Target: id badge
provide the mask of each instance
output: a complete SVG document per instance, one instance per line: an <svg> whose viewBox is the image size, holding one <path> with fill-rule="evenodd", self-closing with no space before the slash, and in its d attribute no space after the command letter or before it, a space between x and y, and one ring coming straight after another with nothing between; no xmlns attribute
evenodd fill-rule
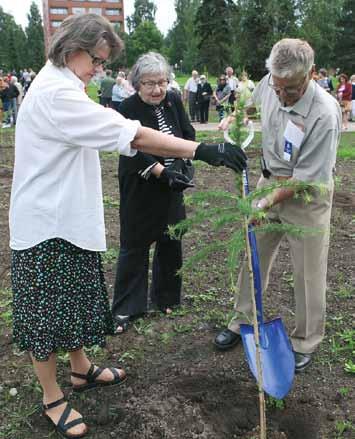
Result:
<svg viewBox="0 0 355 439"><path fill-rule="evenodd" d="M287 161L291 161L292 157L292 152L293 148L300 148L302 142L304 137L304 131L298 126L289 120L286 127L284 134L284 149L283 158Z"/></svg>
<svg viewBox="0 0 355 439"><path fill-rule="evenodd" d="M284 150L283 158L287 161L291 161L292 155L292 143L289 141L285 139Z"/></svg>

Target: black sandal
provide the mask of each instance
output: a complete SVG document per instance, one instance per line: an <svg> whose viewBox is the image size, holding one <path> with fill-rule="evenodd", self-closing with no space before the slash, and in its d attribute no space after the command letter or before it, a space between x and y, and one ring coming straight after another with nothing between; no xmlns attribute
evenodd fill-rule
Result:
<svg viewBox="0 0 355 439"><path fill-rule="evenodd" d="M58 400L51 403L42 405L43 410L43 414L48 421L53 425L56 431L64 438L75 439L84 437L88 431L87 427L85 432L80 434L71 434L66 432L73 427L80 424L84 424L82 416L76 419L67 423L66 422L69 416L72 409L69 406L69 404L66 406L59 420L58 425L51 419L49 415L46 414L46 411L56 407L66 402L65 398L63 397Z"/></svg>
<svg viewBox="0 0 355 439"><path fill-rule="evenodd" d="M74 372L71 373L71 376L82 379L88 381L84 384L78 385L72 385L73 391L78 393L97 387L102 387L120 385L126 380L126 376L120 377L119 373L117 372L116 368L111 367L107 368L113 373L114 379L109 381L99 380L97 378L104 370L105 368L98 367L94 372L94 366L92 363L87 374L82 374Z"/></svg>

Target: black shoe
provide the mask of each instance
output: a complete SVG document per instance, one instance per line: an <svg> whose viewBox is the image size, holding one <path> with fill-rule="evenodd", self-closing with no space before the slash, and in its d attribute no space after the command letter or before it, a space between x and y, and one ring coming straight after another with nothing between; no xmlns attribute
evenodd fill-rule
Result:
<svg viewBox="0 0 355 439"><path fill-rule="evenodd" d="M298 373L303 372L311 363L312 358L312 354L306 354L302 353L294 352L295 362L295 372Z"/></svg>
<svg viewBox="0 0 355 439"><path fill-rule="evenodd" d="M228 329L225 329L215 337L214 343L216 347L220 350L226 350L231 348L238 344L241 340L241 336L238 334Z"/></svg>

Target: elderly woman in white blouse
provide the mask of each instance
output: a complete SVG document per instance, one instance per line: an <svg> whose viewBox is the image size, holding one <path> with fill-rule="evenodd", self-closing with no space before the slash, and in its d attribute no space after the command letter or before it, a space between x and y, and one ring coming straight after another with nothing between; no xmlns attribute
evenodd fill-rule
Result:
<svg viewBox="0 0 355 439"><path fill-rule="evenodd" d="M121 384L125 378L125 371L119 367L100 368L92 364L84 353L84 346L105 345L105 336L114 332L99 252L106 250L99 155L99 151L119 151L121 155L134 156L137 149L157 155L193 158L205 161L213 165L226 165L238 171L246 165L242 152L228 144L206 145L169 136L141 126L139 122L127 120L115 111L96 104L85 93L85 87L106 60L114 59L120 51L122 44L109 22L95 14L71 16L65 20L54 35L49 52L49 61L36 77L20 108L16 129L15 162L10 211L10 246L12 250L13 318L14 339L21 349L30 352L35 370L43 390L43 413L64 438L82 438L87 432L87 427L79 413L69 407L56 380L56 353L60 348L70 352L72 391L81 392L94 387Z"/></svg>

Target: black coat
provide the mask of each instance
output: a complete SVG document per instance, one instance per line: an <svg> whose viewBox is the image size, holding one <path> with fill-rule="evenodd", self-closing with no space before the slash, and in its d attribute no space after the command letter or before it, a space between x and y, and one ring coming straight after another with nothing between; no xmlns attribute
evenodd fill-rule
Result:
<svg viewBox="0 0 355 439"><path fill-rule="evenodd" d="M213 91L211 85L207 82L206 81L203 85L200 83L198 84L197 97L197 102L199 103L203 103L209 101L213 94ZM202 93L208 93L204 95Z"/></svg>
<svg viewBox="0 0 355 439"><path fill-rule="evenodd" d="M119 163L120 211L120 237L121 245L139 247L153 242L159 238L166 229L168 224L175 224L185 218L185 210L182 193L174 192L152 174L147 181L139 175L138 171L146 169L149 165L158 161L163 164L165 158L138 152L134 157L120 156ZM180 97L175 92L168 92L163 104L166 120L175 136L189 140L195 140L195 130L191 125L185 111ZM143 102L137 93L123 101L119 109L120 113L127 118L140 121L143 126L158 130L158 122L154 111L154 107Z"/></svg>

